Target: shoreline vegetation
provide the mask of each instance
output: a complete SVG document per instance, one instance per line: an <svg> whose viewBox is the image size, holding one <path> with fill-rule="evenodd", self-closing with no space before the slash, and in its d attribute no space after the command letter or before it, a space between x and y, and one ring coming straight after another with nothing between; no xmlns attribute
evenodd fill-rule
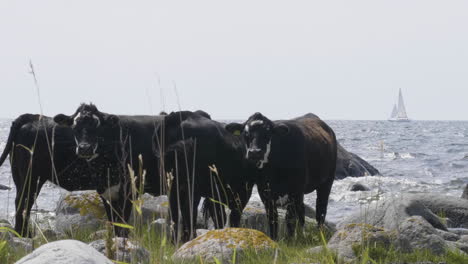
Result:
<svg viewBox="0 0 468 264"><path fill-rule="evenodd" d="M400 203L393 201L365 209L367 222L373 222L372 217L379 217L382 212L400 214L399 209L414 210L420 215L411 217L401 222L410 223L405 233L417 232L428 236L407 236L418 241L409 241L402 247L397 244L403 241L396 233L370 224L340 224L336 229L331 223L326 230L319 230L314 220L309 217L303 234L298 234L293 238L287 239L283 236L275 243L264 234L251 233L250 223L265 221L264 212L258 204L252 203L246 207L246 220L242 224L247 228L214 230L197 229L198 237L184 244L173 245L170 241L170 233L173 226L167 225L168 218L164 218L164 209L168 202L164 199L150 200L149 195L143 195L140 202L135 202L132 221L127 225L107 222L99 207L97 200L85 198L81 203L75 200L98 194L91 192L76 192L74 200L67 196L63 197L64 201L74 201L69 204L70 208L79 208L76 215L81 216L81 225L74 226L70 225L68 231L62 232L52 229L41 229L35 222L35 238L20 238L7 221L0 221L0 263L14 263L37 248L54 241L74 239L91 245L116 263L295 263L325 263L329 264L348 263L468 263L468 256L466 252L468 248L468 223L447 223L456 218L451 210L439 212L432 221L439 221L441 230L435 228L424 219L432 219L422 212L428 206L418 205L429 198L423 194L404 200L417 201ZM119 225L128 229L130 234L128 239L116 238L113 233L112 224ZM449 244L439 245L434 232L451 243L457 240L466 243L461 249ZM182 255L177 250L186 247L193 248L187 252L195 252L195 258L176 258L175 255ZM202 249L193 247L201 241L209 241L208 247ZM462 198L450 197L447 200L465 202ZM86 222L95 221L96 225L86 228ZM348 254L350 249L355 257L351 259L343 255ZM153 204L152 214L148 215L149 207L145 204ZM443 199L444 195L433 195L433 199ZM404 223L396 223L400 229L405 229ZM462 215L458 220L463 222L468 215ZM446 228L459 225L464 228ZM404 203L407 207L399 207ZM388 207L396 207L393 211ZM357 220L349 217L349 221ZM201 228L207 228L201 223Z"/></svg>

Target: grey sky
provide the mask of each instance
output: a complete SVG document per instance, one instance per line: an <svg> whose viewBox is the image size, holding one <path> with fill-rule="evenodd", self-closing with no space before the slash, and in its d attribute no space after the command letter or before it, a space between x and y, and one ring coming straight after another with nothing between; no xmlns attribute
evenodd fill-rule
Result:
<svg viewBox="0 0 468 264"><path fill-rule="evenodd" d="M312 111L326 119L387 119L397 98L398 88L402 87L409 116L414 119L468 119L468 1L374 1L218 1L89 1L42 1L0 0L0 117L14 117L22 113L39 111L37 97L28 67L29 58L33 61L40 84L44 113L50 115L62 112L71 114L81 102L95 102L102 111L121 114L154 114L162 109L160 89L165 96L165 111L178 110L173 84L177 85L180 103L183 109L204 109L218 119L244 119L257 110L273 118L288 118Z"/></svg>

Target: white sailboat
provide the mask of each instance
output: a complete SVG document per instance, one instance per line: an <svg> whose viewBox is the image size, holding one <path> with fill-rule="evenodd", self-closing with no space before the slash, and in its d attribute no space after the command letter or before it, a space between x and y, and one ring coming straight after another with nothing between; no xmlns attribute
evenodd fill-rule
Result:
<svg viewBox="0 0 468 264"><path fill-rule="evenodd" d="M399 92L398 105L394 105L390 118L387 120L391 121L404 122L410 121L410 120L407 115L401 90L401 88L400 87Z"/></svg>

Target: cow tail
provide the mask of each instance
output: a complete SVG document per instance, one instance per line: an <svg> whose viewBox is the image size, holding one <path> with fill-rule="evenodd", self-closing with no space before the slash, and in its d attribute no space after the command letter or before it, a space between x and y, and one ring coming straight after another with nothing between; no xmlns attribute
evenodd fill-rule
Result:
<svg viewBox="0 0 468 264"><path fill-rule="evenodd" d="M19 117L13 121L11 126L10 131L8 138L7 143L0 158L0 166L2 165L12 150L13 144L14 141L19 129L26 123L31 121L34 117L33 115L29 114L24 114Z"/></svg>

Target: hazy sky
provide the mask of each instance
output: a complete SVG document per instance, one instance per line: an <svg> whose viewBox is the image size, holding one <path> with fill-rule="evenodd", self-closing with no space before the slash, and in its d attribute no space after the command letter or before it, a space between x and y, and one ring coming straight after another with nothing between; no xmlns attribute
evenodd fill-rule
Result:
<svg viewBox="0 0 468 264"><path fill-rule="evenodd" d="M178 109L177 98L182 109L203 109L219 119L244 119L258 110L272 118L289 118L311 111L326 119L387 119L401 86L409 116L413 119L468 119L468 1L399 0L385 1L310 1L224 1L218 0L172 1L103 1L99 0L49 1L0 0L0 117L13 117L26 112L39 113L38 99L29 67L29 59L34 64L39 83L45 114L72 113L80 102L94 102L102 111L120 114L155 114L164 108L169 111Z"/></svg>

